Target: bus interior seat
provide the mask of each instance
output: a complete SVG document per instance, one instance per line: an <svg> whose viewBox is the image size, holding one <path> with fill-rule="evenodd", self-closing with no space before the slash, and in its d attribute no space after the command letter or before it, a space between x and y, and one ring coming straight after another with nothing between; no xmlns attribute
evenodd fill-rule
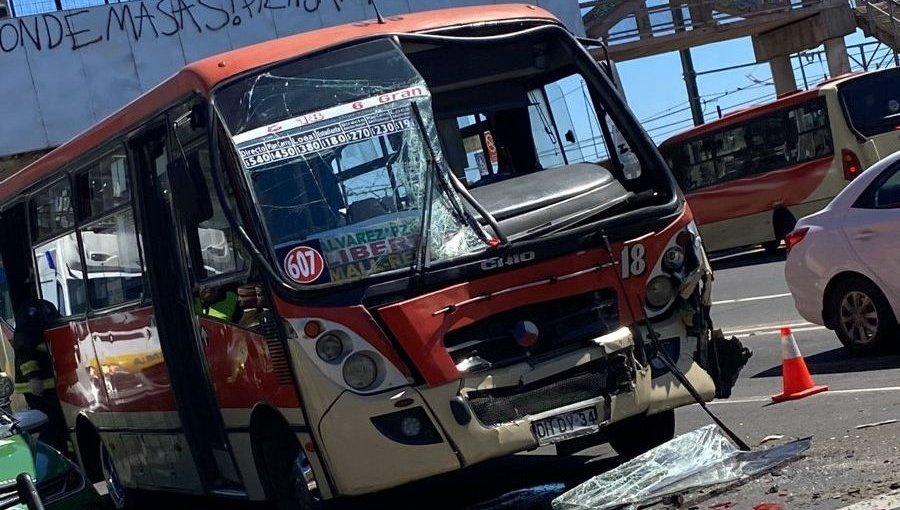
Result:
<svg viewBox="0 0 900 510"><path fill-rule="evenodd" d="M358 223L382 215L388 214L388 210L382 202L382 199L372 197L368 197L351 203L348 207L348 215L351 222Z"/></svg>
<svg viewBox="0 0 900 510"><path fill-rule="evenodd" d="M380 198L379 202L384 209L386 213L393 213L398 212L397 202L393 195Z"/></svg>

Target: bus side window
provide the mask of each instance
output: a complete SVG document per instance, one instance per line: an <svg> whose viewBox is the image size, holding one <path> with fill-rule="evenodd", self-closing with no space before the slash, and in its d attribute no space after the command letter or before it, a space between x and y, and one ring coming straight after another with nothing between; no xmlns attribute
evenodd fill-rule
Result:
<svg viewBox="0 0 900 510"><path fill-rule="evenodd" d="M63 317L84 313L86 307L86 299L77 232L74 230L75 220L70 182L67 178L57 181L34 195L31 201L31 217L35 278L42 298L52 303Z"/></svg>
<svg viewBox="0 0 900 510"><path fill-rule="evenodd" d="M192 259L202 263L202 267L195 268L195 278L198 283L220 276L245 270L247 266L247 257L243 252L238 240L225 216L212 177L209 150L204 142L187 151L188 165L198 165L205 180L204 191L209 194L209 199L212 206L212 215L199 223L188 235L195 236L188 245L199 251ZM233 194L226 182L226 193L230 198Z"/></svg>
<svg viewBox="0 0 900 510"><path fill-rule="evenodd" d="M85 222L80 229L84 264L86 268L88 298L93 308L105 308L141 299L144 292L144 269L131 201L131 188L128 176L127 160L124 148L120 146L75 175L75 191L80 221Z"/></svg>

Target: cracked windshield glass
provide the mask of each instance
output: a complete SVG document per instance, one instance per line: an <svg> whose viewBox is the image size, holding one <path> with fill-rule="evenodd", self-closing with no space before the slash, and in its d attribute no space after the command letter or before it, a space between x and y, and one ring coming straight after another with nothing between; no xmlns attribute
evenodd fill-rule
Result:
<svg viewBox="0 0 900 510"><path fill-rule="evenodd" d="M225 87L217 95L217 106L226 123L266 225L271 244L286 276L298 284L336 284L394 270L414 267L422 240L427 237L429 261L439 261L484 249L486 237L469 215L447 185L431 115L430 95L425 83L399 49L389 40L378 40L280 66ZM422 235L426 224L431 226L427 236ZM423 204L430 202L430 211L423 211Z"/></svg>

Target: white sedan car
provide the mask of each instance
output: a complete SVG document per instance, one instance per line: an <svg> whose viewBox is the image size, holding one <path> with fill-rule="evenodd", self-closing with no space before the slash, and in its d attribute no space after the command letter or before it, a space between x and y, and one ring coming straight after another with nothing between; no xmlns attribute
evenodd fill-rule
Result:
<svg viewBox="0 0 900 510"><path fill-rule="evenodd" d="M804 319L833 329L844 345L855 352L868 353L880 351L891 346L900 347L900 247L900 151L874 165L849 184L824 210L801 219L785 240L788 251L785 275L797 309Z"/></svg>

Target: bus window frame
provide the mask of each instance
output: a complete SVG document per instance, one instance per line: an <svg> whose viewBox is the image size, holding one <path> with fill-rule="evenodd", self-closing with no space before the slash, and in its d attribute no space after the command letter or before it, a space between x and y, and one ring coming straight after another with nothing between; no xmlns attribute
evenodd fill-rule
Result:
<svg viewBox="0 0 900 510"><path fill-rule="evenodd" d="M220 136L224 135L229 161L220 168L219 164L226 156L212 158L214 179L221 202L223 193L220 180L228 172L238 171L239 175L231 181L238 184L241 198L251 197L248 180L241 172L236 150L230 142L230 132L216 105L218 91L234 82L289 62L314 57L340 49L378 39L391 39L398 45L402 42L426 42L465 45L488 45L547 32L557 36L571 53L572 67L584 78L597 114L604 113L610 118L641 163L649 171L633 182L652 182L651 186L665 187L665 202L645 205L638 210L591 222L566 232L524 242L522 246L553 242L557 237L580 236L608 223L611 227L627 215L629 223L639 224L680 212L683 206L679 206L680 187L668 165L647 133L629 112L622 96L611 80L609 75L571 33L557 23L544 23L514 31L486 36L445 35L455 27L444 28L431 32L383 34L350 39L304 54L281 60L234 75L212 87L208 95L210 142L213 147L221 146ZM348 285L302 285L291 282L275 268L277 261L258 208L254 205L249 211L252 227L259 237L259 225L263 225L261 235L267 246L261 248L251 237L244 223L234 223L251 256L258 260L274 289L284 296L311 298L346 293L348 289L393 288L397 286L407 288L463 278L479 271L479 263L485 256L481 253L472 253L430 265L424 280L412 277L416 273L406 268L375 274ZM598 105L596 94L607 93L610 105ZM230 222L238 218L231 209L222 207Z"/></svg>
<svg viewBox="0 0 900 510"><path fill-rule="evenodd" d="M50 236L38 237L35 232L34 201L36 196L63 181L68 182L70 187L70 197L73 197L74 182L71 171L63 166L60 171L42 180L24 194L25 210L29 240L29 255L30 263L33 273L33 286L38 298L45 299L41 288L39 270L34 253L35 248L60 239L74 232L76 236L76 243L78 247L78 254L82 267L86 267L83 255L83 247L81 234L78 228L78 214L76 201L72 199L72 210L74 225L69 229L63 229ZM55 317L49 318L50 324L59 324L86 319L90 312L90 303L87 297L87 286L83 274L81 279L85 296L85 306L81 312L68 315L57 313Z"/></svg>
<svg viewBox="0 0 900 510"><path fill-rule="evenodd" d="M127 136L120 136L94 148L75 160L73 164L61 166L57 172L40 182L25 194L26 211L31 251L31 264L36 278L38 278L38 269L32 252L36 246L57 240L74 231L76 235L80 260L83 268L87 267L85 258L82 227L93 222L118 213L127 207L131 208L135 224L135 232L138 242L138 250L142 274L142 288L141 297L104 307L95 307L88 293L87 271L83 271L82 280L85 296L85 306L83 312L66 316L60 315L53 323L61 324L80 319L85 320L152 304L152 299L148 290L148 279L144 250L144 239L139 211L135 207L134 167L131 154L125 142ZM124 149L128 166L126 173L129 180L129 198L127 202L103 212L92 216L83 216L79 201L75 199L76 185L76 176L87 171L104 157L116 151L116 145ZM53 237L35 238L33 227L33 200L35 196L63 180L68 180L72 196L72 206L75 222L72 228L56 233ZM44 298L36 281L35 286L39 296ZM14 201L2 207L5 209L18 203ZM145 124L140 122L138 128Z"/></svg>

